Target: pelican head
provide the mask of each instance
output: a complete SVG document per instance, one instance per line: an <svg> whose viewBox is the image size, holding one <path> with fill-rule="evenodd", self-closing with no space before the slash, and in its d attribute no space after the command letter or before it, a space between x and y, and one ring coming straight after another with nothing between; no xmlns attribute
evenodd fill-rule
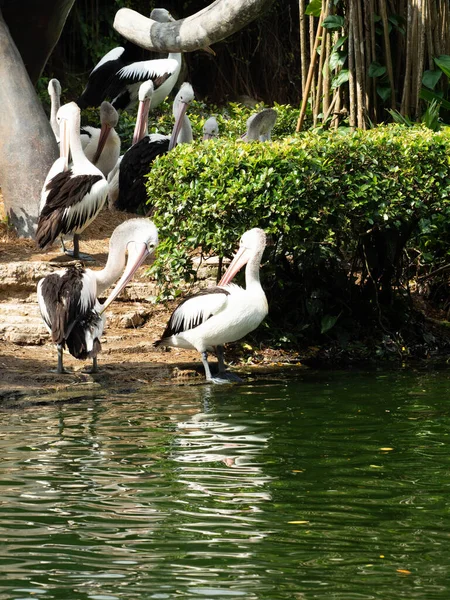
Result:
<svg viewBox="0 0 450 600"><path fill-rule="evenodd" d="M185 114L189 105L194 100L194 92L192 86L188 82L184 82L181 86L178 93L175 98L174 103L175 124L172 133L169 145L169 151L173 149L176 145Z"/></svg>
<svg viewBox="0 0 450 600"><path fill-rule="evenodd" d="M122 276L106 300L101 309L100 314L102 314L127 284L139 267L149 255L153 253L158 243L158 234L157 229L153 222L145 218L134 218L126 221L117 227L114 231L110 239L110 248L117 247L123 249L123 254L128 253L128 258L126 266Z"/></svg>
<svg viewBox="0 0 450 600"><path fill-rule="evenodd" d="M115 108L108 101L102 101L100 108L100 115L101 129L97 149L93 158L92 161L94 165L98 162L111 130L112 129L117 126L119 116Z"/></svg>
<svg viewBox="0 0 450 600"><path fill-rule="evenodd" d="M51 97L52 95L57 96L58 100L61 95L61 87L60 83L57 79L53 78L49 81L48 86L48 93Z"/></svg>
<svg viewBox="0 0 450 600"><path fill-rule="evenodd" d="M157 8L153 9L150 15L150 19L151 19L160 23L163 23L174 22L175 20L172 16L169 11L163 8Z"/></svg>
<svg viewBox="0 0 450 600"><path fill-rule="evenodd" d="M218 285L222 286L226 285L230 282L243 266L247 264L251 260L255 260L259 264L266 245L266 234L261 228L254 228L245 232L240 239L240 247Z"/></svg>
<svg viewBox="0 0 450 600"><path fill-rule="evenodd" d="M212 116L205 123L203 127L203 140L211 139L218 137L219 133L219 126L216 117Z"/></svg>
<svg viewBox="0 0 450 600"><path fill-rule="evenodd" d="M64 159L64 168L68 169L69 154L70 148L69 123L75 122L78 126L79 130L80 110L75 102L70 102L60 107L56 116L56 120L59 127L60 149L60 157Z"/></svg>
<svg viewBox="0 0 450 600"><path fill-rule="evenodd" d="M136 144L139 141L145 136L148 130L148 115L151 103L151 99L154 91L154 85L152 80L149 80L142 83L139 89L138 97L139 99L139 104L134 133L133 136L132 145Z"/></svg>
<svg viewBox="0 0 450 600"><path fill-rule="evenodd" d="M267 141L271 139L271 132L277 118L277 111L271 108L267 108L249 117L246 123L247 130L243 137L247 141L257 140L262 141Z"/></svg>

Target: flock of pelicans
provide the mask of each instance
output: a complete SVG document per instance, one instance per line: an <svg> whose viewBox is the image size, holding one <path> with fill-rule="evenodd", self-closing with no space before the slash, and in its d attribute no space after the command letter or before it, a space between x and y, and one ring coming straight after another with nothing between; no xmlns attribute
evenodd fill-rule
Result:
<svg viewBox="0 0 450 600"><path fill-rule="evenodd" d="M51 111L50 122L60 149L60 155L49 170L42 190L36 240L40 248L46 248L60 237L64 252L78 259L90 259L79 252L79 236L108 202L110 207L134 213L146 203L145 178L155 157L171 150L178 144L192 142L192 129L186 112L195 95L189 83L182 84L172 106L175 122L171 137L148 133L148 112L164 100L174 87L181 69L181 53L172 53L165 59L136 61L137 48L128 42L122 47L113 49L103 57L90 74L87 86L77 101L60 106L61 85L53 78L49 84ZM100 340L105 322L105 311L147 257L153 253L158 243L156 226L148 218L130 218L115 229L110 239L108 259L104 268L98 271L87 269L79 262L41 279L38 284L38 301L42 317L58 350L57 373L63 373L63 351L65 347L78 359L93 359L92 372L96 371ZM267 301L259 279L259 266L266 242L265 233L258 227L244 233L240 241L240 248L218 285L184 299L173 312L162 336L155 344L196 350L200 353L207 380L218 384L239 379L226 370L223 355L223 344L240 339L259 325L268 312ZM129 150L120 157L120 139L114 128L118 122L117 110L130 108L138 100L139 104L132 144ZM276 110L266 109L248 118L245 140L268 140L276 118ZM100 105L101 129L80 126L80 108ZM204 125L203 140L218 136L217 120L212 116ZM165 9L154 9L150 18L162 22L174 20ZM206 353L216 352L218 360L218 376L212 376ZM245 264L246 289L230 282ZM96 298L121 277L103 304ZM73 251L66 250L64 235L73 234Z"/></svg>

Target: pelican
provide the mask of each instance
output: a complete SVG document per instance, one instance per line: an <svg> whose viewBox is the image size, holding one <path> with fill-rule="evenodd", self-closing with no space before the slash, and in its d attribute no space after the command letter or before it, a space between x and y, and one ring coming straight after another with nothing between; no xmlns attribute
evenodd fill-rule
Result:
<svg viewBox="0 0 450 600"><path fill-rule="evenodd" d="M59 126L57 120L57 113L60 107L61 87L60 83L57 79L53 78L48 82L48 93L50 97L51 106L50 113L50 124L54 133L56 139L59 144L60 138Z"/></svg>
<svg viewBox="0 0 450 600"><path fill-rule="evenodd" d="M246 141L251 141L255 140L264 141L269 141L271 138L271 132L277 118L277 113L275 109L267 108L249 117L246 123L247 129L246 133L241 137Z"/></svg>
<svg viewBox="0 0 450 600"><path fill-rule="evenodd" d="M110 238L108 259L104 269L97 271L86 269L79 263L46 276L38 282L37 290L38 300L41 315L57 347L58 355L57 373L64 373L63 360L63 350L66 346L72 356L82 360L92 358L92 373L97 371L97 355L101 348L100 340L105 323L105 310L125 286L148 255L153 252L158 242L157 228L150 220L141 218L126 221L117 227ZM123 271L123 275L102 306L97 298L115 282ZM128 252L128 261L125 269L125 256Z"/></svg>
<svg viewBox="0 0 450 600"><path fill-rule="evenodd" d="M208 288L183 300L174 311L171 316L161 339L155 342L155 346L171 346L189 349L196 349L200 354L205 371L206 381L214 383L222 383L240 379L226 371L223 356L223 345L240 339L258 327L269 311L265 294L260 283L259 274L260 263L266 243L265 232L257 227L244 233L240 240L240 247L217 287ZM215 349L217 354L219 370L218 377L212 377L206 354ZM245 277L246 289L230 283L234 276L246 264Z"/></svg>
<svg viewBox="0 0 450 600"><path fill-rule="evenodd" d="M193 138L191 125L186 113L187 108L194 98L194 94L191 84L184 82L181 87L173 102L173 111L175 122L171 137L158 134L146 134L125 153L119 169L118 189L119 189L115 207L120 210L131 212L136 212L140 207L145 206L147 199L145 184L145 177L151 168L151 164L156 157L169 151L178 143L187 143L192 142ZM136 130L146 133L148 125L143 125L140 119L147 123L148 115L148 109L141 103L143 107L138 116L135 132L135 138L137 139ZM152 91L150 85L148 92Z"/></svg>
<svg viewBox="0 0 450 600"><path fill-rule="evenodd" d="M215 138L219 136L219 126L216 117L212 116L203 124L203 138L202 136L203 141Z"/></svg>
<svg viewBox="0 0 450 600"><path fill-rule="evenodd" d="M79 235L96 217L105 203L107 195L107 182L101 171L86 158L82 149L80 138L80 108L72 102L61 107L58 112L58 120L60 124L60 148L61 156L52 166L45 181L41 195L39 220L36 235L36 240L40 248L44 248L55 241L57 237L66 234L73 233L74 245L73 258L80 258L79 247ZM68 163L69 147L73 162L70 169Z"/></svg>
<svg viewBox="0 0 450 600"><path fill-rule="evenodd" d="M135 126L132 142L132 146L141 140L144 136L148 135L148 116L151 98L154 90L153 80L149 80L141 84L138 97L139 99L138 111ZM115 208L119 194L119 176L120 166L123 158L123 154L118 159L115 165L108 175L107 179L108 185L108 204L109 208Z"/></svg>
<svg viewBox="0 0 450 600"><path fill-rule="evenodd" d="M100 115L101 129L89 126L83 126L80 131L81 143L86 157L107 177L108 173L113 169L119 157L121 143L120 138L114 128L118 125L118 114L115 108L109 102L103 101L100 107Z"/></svg>
<svg viewBox="0 0 450 600"><path fill-rule="evenodd" d="M167 58L142 61L138 60L141 50L129 42L122 47L116 47L107 53L94 68L89 77L87 85L77 102L80 107L96 106L107 97L112 98L111 102L114 108L127 110L134 105L138 97L139 86L142 82L151 79L154 84L155 92L152 101L152 109L156 107L169 95L177 80L181 69L182 57L181 53L171 52ZM150 18L160 23L174 22L173 18L166 9L156 8L150 13Z"/></svg>

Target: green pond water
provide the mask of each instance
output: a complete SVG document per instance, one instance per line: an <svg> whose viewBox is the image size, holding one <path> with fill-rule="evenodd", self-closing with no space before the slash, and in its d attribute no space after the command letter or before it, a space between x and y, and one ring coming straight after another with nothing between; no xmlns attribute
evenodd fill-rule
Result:
<svg viewBox="0 0 450 600"><path fill-rule="evenodd" d="M387 372L306 373L291 381L265 381L237 386L194 386L150 387L144 392L114 397L91 396L76 402L0 412L0 599L130 600L143 599L345 600L450 599L450 372Z"/></svg>

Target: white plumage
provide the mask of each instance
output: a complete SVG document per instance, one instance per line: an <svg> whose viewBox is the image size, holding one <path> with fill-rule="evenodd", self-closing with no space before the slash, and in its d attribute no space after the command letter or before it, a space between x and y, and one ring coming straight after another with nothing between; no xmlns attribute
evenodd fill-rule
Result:
<svg viewBox="0 0 450 600"><path fill-rule="evenodd" d="M207 381L219 383L233 379L232 375L226 372L223 357L223 345L240 339L258 327L267 314L268 308L266 297L259 280L259 265L265 246L265 233L260 229L256 228L246 232L241 238L240 249L217 287L207 289L186 299L175 309L161 338L154 345L173 346L188 349L194 348L201 353ZM216 349L219 362L219 378L212 378L207 358L207 352ZM229 283L243 265L247 264L245 273L246 289Z"/></svg>
<svg viewBox="0 0 450 600"><path fill-rule="evenodd" d="M97 355L101 348L100 341L105 322L105 310L125 286L142 262L154 249L158 242L157 230L153 223L147 219L130 219L117 227L111 236L109 253L107 263L104 269L97 271L86 269L80 263L55 272L40 280L37 287L38 302L42 317L58 349L58 374L63 372L63 350L65 346L75 358L82 359L92 358L95 372ZM119 276L123 270L123 275L103 305L97 300L97 296L106 290ZM128 251L128 262L125 269L125 256Z"/></svg>

